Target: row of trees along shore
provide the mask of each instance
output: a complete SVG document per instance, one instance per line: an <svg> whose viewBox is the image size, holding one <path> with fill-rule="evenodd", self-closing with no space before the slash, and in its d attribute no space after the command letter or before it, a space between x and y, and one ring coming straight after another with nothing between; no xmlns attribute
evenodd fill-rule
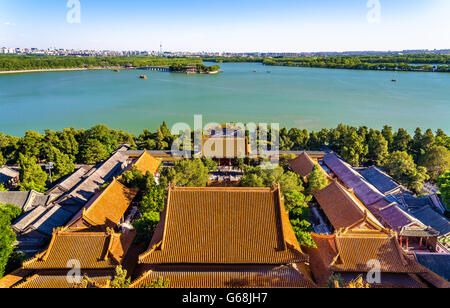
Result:
<svg viewBox="0 0 450 308"><path fill-rule="evenodd" d="M336 128L310 132L306 129L292 128L280 128L280 150L319 150L326 146L341 155L344 159L355 167L376 165L382 167L396 179L414 191L420 191L424 180L435 182L450 168L450 138L441 128L434 132L430 129L423 131L419 128L411 136L407 130L401 128L394 132L391 126L386 126L381 130L339 124ZM55 165L53 172L53 181L73 172L76 164L94 164L105 160L122 143L130 144L132 149L165 150L169 149L176 138L164 122L156 131L144 130L139 136L123 131L111 129L104 125L97 125L87 130L83 129L68 128L61 131L46 130L44 134L28 130L22 138L0 133L0 164L18 164L21 168L20 176L21 180L20 188L24 190L33 189L40 191L46 190L47 174L37 165L52 161Z"/></svg>
<svg viewBox="0 0 450 308"><path fill-rule="evenodd" d="M83 68L133 67L154 66L165 66L167 67L173 65L195 65L202 64L202 60L200 58L188 57L167 57L145 56L121 57L87 57L65 56L49 56L27 55L0 55L0 71L34 70L45 69Z"/></svg>
<svg viewBox="0 0 450 308"><path fill-rule="evenodd" d="M257 63L261 63L265 65L276 66L310 67L319 68L342 69L369 70L403 71L450 72L450 56L444 55L438 55L418 54L416 55L393 55L377 56L373 55L369 56L365 55L357 56L329 56L297 57L275 57L271 58L263 57L204 57L203 60L206 61L221 63L238 63L242 62Z"/></svg>

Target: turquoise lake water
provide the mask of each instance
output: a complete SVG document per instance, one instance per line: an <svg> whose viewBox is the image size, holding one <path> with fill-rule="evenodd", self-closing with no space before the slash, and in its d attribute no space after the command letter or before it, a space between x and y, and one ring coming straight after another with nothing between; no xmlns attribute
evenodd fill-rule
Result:
<svg viewBox="0 0 450 308"><path fill-rule="evenodd" d="M412 131L417 127L437 129L441 128L450 134L450 74L405 72L388 72L282 67L266 67L259 64L222 64L223 74L213 76L172 74L163 72L123 71L116 73L112 71L57 72L5 75L0 75L0 132L21 136L27 130L61 129L66 127L87 128L102 122L113 128L126 130L138 134L145 128L154 129L165 120L171 125L177 122L186 122L192 125L194 114L202 114L204 123L211 122L277 122L283 126L315 129L335 127L340 122L353 125L365 125L376 129L388 124L396 128L402 127ZM144 72L149 78L143 81L137 77ZM395 84L392 78L399 79Z"/></svg>

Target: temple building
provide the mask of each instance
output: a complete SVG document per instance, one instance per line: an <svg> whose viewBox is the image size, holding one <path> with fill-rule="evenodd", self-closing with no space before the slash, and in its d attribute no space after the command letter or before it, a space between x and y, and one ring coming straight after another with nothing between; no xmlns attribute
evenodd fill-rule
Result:
<svg viewBox="0 0 450 308"><path fill-rule="evenodd" d="M309 259L300 248L285 210L279 186L272 188L190 188L170 187L166 206L147 251L139 257L141 276L133 283L133 287L141 287L161 277L170 281L169 288L217 288L240 287L314 287L307 264Z"/></svg>
<svg viewBox="0 0 450 308"><path fill-rule="evenodd" d="M121 175L117 178L113 178L106 188L97 190L84 206L79 210L65 227L56 228L53 232L50 243L47 249L24 263L22 268L3 278L0 282L1 287L40 288L70 288L77 287L81 282L67 280L66 276L76 264L69 265L71 260L78 260L83 280L96 287L104 287L114 278L116 266L122 265L131 273L134 269L137 259L137 253L131 248L135 235L131 224L138 210L133 202L139 190L125 187L120 181ZM140 156L126 155L128 163L121 173L134 167L145 173L156 175L161 161L144 151Z"/></svg>
<svg viewBox="0 0 450 308"><path fill-rule="evenodd" d="M108 228L105 232L72 232L64 228L55 230L49 246L46 251L37 255L31 260L24 262L22 270L14 273L6 277L9 283L15 288L72 288L76 287L82 283L84 278L99 285L105 285L114 278L115 273L115 269L118 265L122 265L126 268L127 254L135 236L134 232L119 234ZM75 267L81 270L77 273Z"/></svg>
<svg viewBox="0 0 450 308"><path fill-rule="evenodd" d="M293 171L300 175L303 179L306 179L313 170L315 165L316 165L312 158L305 152L302 152L301 154L294 159L290 161L289 160L289 165Z"/></svg>
<svg viewBox="0 0 450 308"><path fill-rule="evenodd" d="M371 287L396 288L417 288L428 287L431 282L424 280L423 275L432 274L429 270L419 264L413 259L407 256L400 247L395 232L390 231L341 229L333 235L321 235L313 234L313 238L318 248L307 248L306 250L310 257L311 269L316 280L319 286L327 286L330 276L334 274L339 274L345 283L350 282L361 275L365 280L367 274L379 266L380 276L380 281L370 282ZM434 279L444 282L442 278L436 277Z"/></svg>
<svg viewBox="0 0 450 308"><path fill-rule="evenodd" d="M370 183L359 173L354 170L350 165L339 158L336 154L332 153L323 158L323 162L330 170L329 174L346 188L351 190L354 194L362 203L377 219L382 225L397 232L401 237L403 247L408 250L413 249L428 249L434 252L439 245L437 239L439 235L433 227L425 224L415 217L403 209L396 199L390 196L386 196ZM409 243L415 243L418 245L406 245ZM431 243L431 245L423 245L423 243Z"/></svg>
<svg viewBox="0 0 450 308"><path fill-rule="evenodd" d="M209 128L206 133L202 138L202 157L219 160L219 165L223 163L231 163L232 159L245 158L251 154L251 149L247 138L241 128L230 125L223 125L221 126Z"/></svg>
<svg viewBox="0 0 450 308"><path fill-rule="evenodd" d="M356 197L352 192L348 190L336 181L334 181L323 189L315 192L313 194L317 202L334 230L339 230L343 228L358 229L364 229L381 230L385 228Z"/></svg>

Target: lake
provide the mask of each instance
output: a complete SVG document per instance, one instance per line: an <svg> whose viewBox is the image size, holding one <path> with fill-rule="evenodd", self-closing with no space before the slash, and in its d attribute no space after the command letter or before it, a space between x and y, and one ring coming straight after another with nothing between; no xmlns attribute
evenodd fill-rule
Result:
<svg viewBox="0 0 450 308"><path fill-rule="evenodd" d="M417 127L437 129L441 128L450 134L450 73L388 72L285 67L266 67L260 64L231 64L221 64L224 73L217 75L190 75L124 70L118 73L109 70L95 71L34 73L26 74L0 75L0 132L20 136L28 129L42 132L46 129L58 130L66 127L87 128L99 123L138 134L145 128L154 129L165 120L171 125L177 122L186 122L192 125L194 114L202 114L204 123L211 122L276 122L283 126L305 128L312 130L335 127L339 123L367 126L380 129L386 124L397 128L402 127L412 131ZM147 80L138 79L139 74L149 75Z"/></svg>

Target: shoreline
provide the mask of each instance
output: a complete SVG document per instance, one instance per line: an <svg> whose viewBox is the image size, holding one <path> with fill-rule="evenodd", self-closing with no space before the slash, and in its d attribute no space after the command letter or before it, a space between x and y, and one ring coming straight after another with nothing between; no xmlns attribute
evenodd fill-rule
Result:
<svg viewBox="0 0 450 308"><path fill-rule="evenodd" d="M68 68L48 69L42 69L26 70L6 71L0 71L0 75L5 74L21 74L32 73L51 72L56 72L75 71L79 71L100 70L112 70L117 69L116 67L112 68L107 67L109 68L95 67L97 68ZM124 68L119 68L122 69Z"/></svg>

